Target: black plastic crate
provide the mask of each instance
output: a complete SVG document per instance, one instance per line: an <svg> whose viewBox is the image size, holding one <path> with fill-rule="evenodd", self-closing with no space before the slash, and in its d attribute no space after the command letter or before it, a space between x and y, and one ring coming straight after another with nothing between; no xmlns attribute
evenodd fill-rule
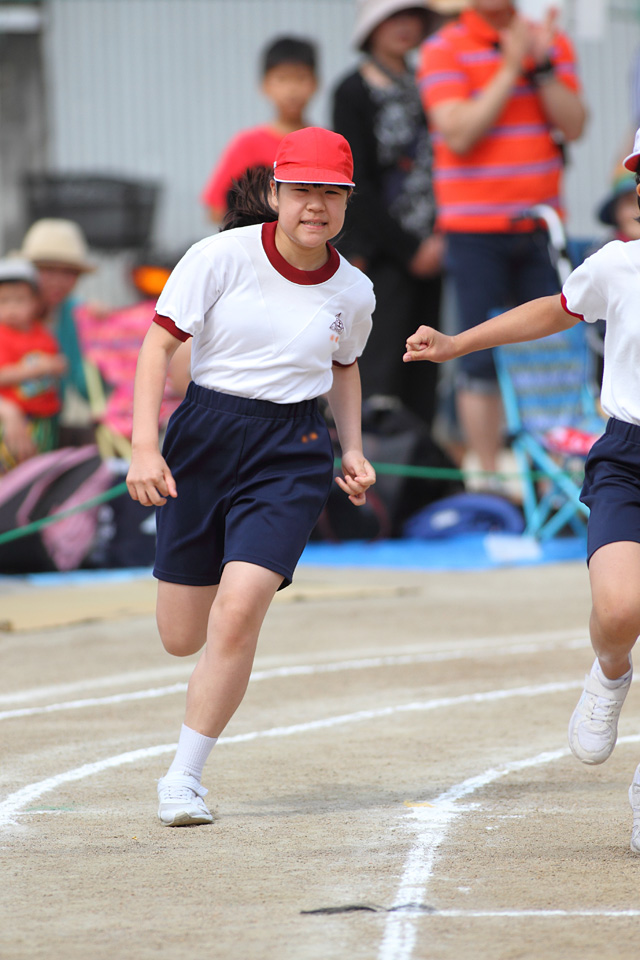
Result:
<svg viewBox="0 0 640 960"><path fill-rule="evenodd" d="M90 247L107 250L138 248L150 243L154 214L160 190L158 182L127 180L113 177L82 174L27 174L24 181L27 213L29 223L42 218L54 217L72 220L80 225Z"/></svg>

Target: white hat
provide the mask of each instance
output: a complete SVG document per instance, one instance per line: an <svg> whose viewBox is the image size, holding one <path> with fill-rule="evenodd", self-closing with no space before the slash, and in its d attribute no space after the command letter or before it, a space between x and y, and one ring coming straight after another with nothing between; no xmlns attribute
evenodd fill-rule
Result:
<svg viewBox="0 0 640 960"><path fill-rule="evenodd" d="M356 19L352 36L352 45L362 51L373 30L391 16L403 10L424 10L426 15L430 12L444 16L459 14L468 4L469 0L415 0L411 2L407 0L356 0Z"/></svg>
<svg viewBox="0 0 640 960"><path fill-rule="evenodd" d="M428 3L424 0L383 0L356 0L356 18L352 35L352 44L356 49L363 50L366 42L375 28L393 15L403 10L424 9L425 19L429 9Z"/></svg>
<svg viewBox="0 0 640 960"><path fill-rule="evenodd" d="M4 258L0 259L0 283L11 282L23 282L29 284L34 290L38 291L39 287L39 283L37 271L31 262L21 257L11 255Z"/></svg>
<svg viewBox="0 0 640 960"><path fill-rule="evenodd" d="M636 132L634 141L633 152L623 160L623 166L635 173L638 169L640 158L640 127Z"/></svg>
<svg viewBox="0 0 640 960"><path fill-rule="evenodd" d="M82 273L93 272L97 266L89 260L87 244L83 233L78 224L71 220L51 218L36 221L26 232L19 255L34 263L47 262L68 266Z"/></svg>

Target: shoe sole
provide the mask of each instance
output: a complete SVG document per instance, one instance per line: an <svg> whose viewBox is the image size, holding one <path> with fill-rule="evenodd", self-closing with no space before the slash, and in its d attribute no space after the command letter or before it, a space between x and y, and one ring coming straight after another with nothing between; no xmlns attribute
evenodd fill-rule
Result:
<svg viewBox="0 0 640 960"><path fill-rule="evenodd" d="M165 820L158 814L160 821L163 826L172 827L178 827L209 824L213 823L213 817L204 815L192 815L186 812L177 812L170 821Z"/></svg>

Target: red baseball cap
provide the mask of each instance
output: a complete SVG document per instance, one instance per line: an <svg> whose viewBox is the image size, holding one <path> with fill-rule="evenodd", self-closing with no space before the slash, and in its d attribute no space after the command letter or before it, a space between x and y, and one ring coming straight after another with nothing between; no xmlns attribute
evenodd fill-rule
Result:
<svg viewBox="0 0 640 960"><path fill-rule="evenodd" d="M627 169L635 173L638 169L640 158L640 128L636 131L634 143L633 152L623 160L623 166Z"/></svg>
<svg viewBox="0 0 640 960"><path fill-rule="evenodd" d="M279 145L274 165L274 179L279 182L331 184L353 187L353 159L351 149L346 139L333 131L318 127L306 127L285 136Z"/></svg>

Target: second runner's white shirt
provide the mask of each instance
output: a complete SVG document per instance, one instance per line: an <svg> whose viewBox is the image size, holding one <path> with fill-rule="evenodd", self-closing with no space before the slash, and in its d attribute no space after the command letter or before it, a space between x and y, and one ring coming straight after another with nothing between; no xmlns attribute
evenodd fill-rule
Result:
<svg viewBox="0 0 640 960"><path fill-rule="evenodd" d="M602 406L607 415L629 423L640 424L640 240L626 242L614 240L597 251L576 268L563 285L563 303L568 312L592 323L599 319L606 320L603 378L601 397Z"/></svg>

